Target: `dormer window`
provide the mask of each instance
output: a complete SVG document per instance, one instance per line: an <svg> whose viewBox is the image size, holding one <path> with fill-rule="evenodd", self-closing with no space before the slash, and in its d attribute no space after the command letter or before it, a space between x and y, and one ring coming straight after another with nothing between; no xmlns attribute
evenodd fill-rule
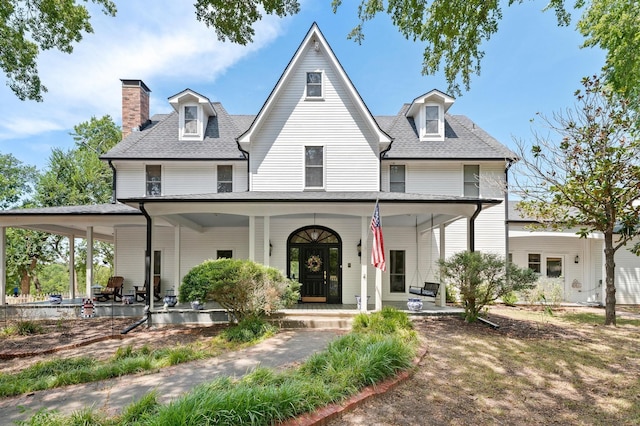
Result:
<svg viewBox="0 0 640 426"><path fill-rule="evenodd" d="M429 105L425 107L425 134L430 135L435 135L439 134L439 107L435 105Z"/></svg>
<svg viewBox="0 0 640 426"><path fill-rule="evenodd" d="M306 85L306 98L322 98L323 93L322 86L322 72L307 72Z"/></svg>
<svg viewBox="0 0 640 426"><path fill-rule="evenodd" d="M198 135L198 108L195 106L185 106L184 111L184 135Z"/></svg>

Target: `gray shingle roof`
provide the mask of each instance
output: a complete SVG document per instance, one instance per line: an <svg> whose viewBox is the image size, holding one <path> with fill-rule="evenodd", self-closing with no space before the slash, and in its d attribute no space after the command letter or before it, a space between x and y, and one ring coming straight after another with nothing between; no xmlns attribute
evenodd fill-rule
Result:
<svg viewBox="0 0 640 426"><path fill-rule="evenodd" d="M150 124L140 131L134 132L128 137L105 154L100 158L108 160L172 159L181 160L200 160L204 159L219 160L244 159L242 152L238 149L235 138L240 132L234 121L218 101L213 104L217 115L209 118L203 141L179 141L178 136L178 114L174 112L169 114L153 116Z"/></svg>
<svg viewBox="0 0 640 426"><path fill-rule="evenodd" d="M68 206L47 207L37 208L20 208L9 210L0 210L0 216L49 215L76 215L80 214L85 215L141 215L140 210L125 204L118 203L114 204L107 204Z"/></svg>
<svg viewBox="0 0 640 426"><path fill-rule="evenodd" d="M214 107L218 116L209 118L204 141L178 141L178 114L174 112L170 114L155 115L144 129L133 133L119 144L104 155L102 159L119 160L165 159L186 160L240 160L244 158L236 143L236 138L247 130L255 119L255 115L229 115L220 102L213 102ZM420 141L413 118L404 116L410 104L405 104L396 116L380 116L374 117L380 128L394 139L390 151L386 153L385 159L479 159L494 160L515 159L517 155L473 123L469 118L461 115L445 115L445 140L441 142L435 141Z"/></svg>

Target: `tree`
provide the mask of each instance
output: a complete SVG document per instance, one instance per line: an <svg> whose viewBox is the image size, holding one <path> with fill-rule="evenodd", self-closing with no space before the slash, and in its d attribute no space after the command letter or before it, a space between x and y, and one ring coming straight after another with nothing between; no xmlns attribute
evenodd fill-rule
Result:
<svg viewBox="0 0 640 426"><path fill-rule="evenodd" d="M517 205L526 215L538 220L542 226L567 229L578 228L578 236L584 237L597 232L604 236L605 271L606 277L606 325L615 325L616 290L614 277L615 269L614 254L640 232L640 140L635 124L637 118L626 100L612 94L597 77L583 79L584 89L576 92L576 106L563 113L556 113L550 119L540 115L543 124L556 138L536 134L531 148L527 149L523 143L519 144L520 163L516 169L514 190L524 198Z"/></svg>
<svg viewBox="0 0 640 426"><path fill-rule="evenodd" d="M27 166L10 154L0 154L0 209L8 209L16 206L22 198L29 194L33 189L33 184L37 175L36 167L31 166Z"/></svg>
<svg viewBox="0 0 640 426"><path fill-rule="evenodd" d="M518 291L531 288L538 277L529 269L522 269L508 261L505 268L505 260L501 256L491 253L463 251L455 254L446 260L440 259L441 276L445 281L458 289L464 306L466 322L475 322L483 308L503 296L514 291Z"/></svg>
<svg viewBox="0 0 640 426"><path fill-rule="evenodd" d="M91 16L85 6L74 0L56 1L52 0L32 1L8 0L0 3L0 67L6 74L7 84L19 99L42 101L42 93L48 91L40 80L37 67L37 58L41 50L56 49L69 54L73 51L73 43L81 40L84 33L93 33L90 21ZM89 0L94 4L102 5L102 10L106 15L115 16L116 10L115 4L110 0Z"/></svg>

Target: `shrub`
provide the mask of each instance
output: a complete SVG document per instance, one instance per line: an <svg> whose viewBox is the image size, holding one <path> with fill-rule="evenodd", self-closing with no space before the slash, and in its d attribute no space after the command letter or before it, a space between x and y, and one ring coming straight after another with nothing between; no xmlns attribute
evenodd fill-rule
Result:
<svg viewBox="0 0 640 426"><path fill-rule="evenodd" d="M505 262L504 258L492 253L486 253L463 251L455 254L446 260L440 260L441 274L443 279L454 285L459 292L465 310L464 314L466 322L474 322L478 317L481 311L486 305L511 292L528 289L532 287L537 278L534 272L529 269L522 269L510 262Z"/></svg>
<svg viewBox="0 0 640 426"><path fill-rule="evenodd" d="M540 277L532 288L526 289L523 293L528 304L532 305L537 304L550 305L553 307L559 306L563 299L562 278L554 278Z"/></svg>
<svg viewBox="0 0 640 426"><path fill-rule="evenodd" d="M255 341L269 335L273 335L277 331L276 327L257 317L247 317L241 321L235 326L223 331L223 336L229 341L244 343Z"/></svg>
<svg viewBox="0 0 640 426"><path fill-rule="evenodd" d="M515 291L511 291L501 297L503 303L509 306L515 306L518 300L518 297Z"/></svg>
<svg viewBox="0 0 640 426"><path fill-rule="evenodd" d="M248 260L230 259L220 259L216 260L208 260L190 270L185 276L180 291L180 302L212 300L220 304L230 315L234 319L239 321L251 316L258 317L269 314L297 302L299 295L300 284L285 277L281 271Z"/></svg>

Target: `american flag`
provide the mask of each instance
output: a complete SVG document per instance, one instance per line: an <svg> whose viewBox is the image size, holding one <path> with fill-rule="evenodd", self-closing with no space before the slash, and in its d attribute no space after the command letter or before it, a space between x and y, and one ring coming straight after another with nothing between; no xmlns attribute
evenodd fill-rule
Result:
<svg viewBox="0 0 640 426"><path fill-rule="evenodd" d="M385 272L386 268L384 246L384 244L378 203L377 200L371 222L371 228L373 235L373 241L371 259L373 266Z"/></svg>

